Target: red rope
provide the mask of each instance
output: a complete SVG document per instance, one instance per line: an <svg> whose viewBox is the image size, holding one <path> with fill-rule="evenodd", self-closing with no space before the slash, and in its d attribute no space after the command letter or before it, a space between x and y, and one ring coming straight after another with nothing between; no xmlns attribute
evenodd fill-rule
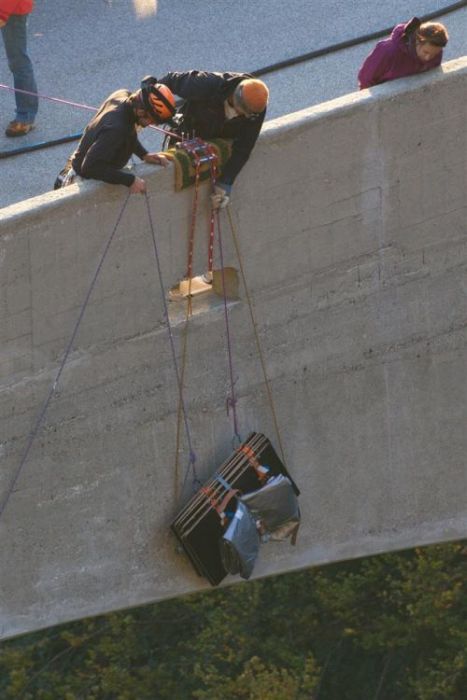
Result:
<svg viewBox="0 0 467 700"><path fill-rule="evenodd" d="M211 205L209 238L208 245L208 272L212 274L213 268L213 257L215 233L215 210ZM214 188L217 177L218 171L217 167L218 163L218 158L212 146L207 146L206 151L211 156L210 165L210 170L212 191L214 194Z"/></svg>
<svg viewBox="0 0 467 700"><path fill-rule="evenodd" d="M193 154L195 169L195 184L192 208L192 213L188 246L188 257L186 277L191 280L193 276L193 266L194 244L195 233L198 203L199 184L200 176L200 166L201 166L199 154L195 152Z"/></svg>

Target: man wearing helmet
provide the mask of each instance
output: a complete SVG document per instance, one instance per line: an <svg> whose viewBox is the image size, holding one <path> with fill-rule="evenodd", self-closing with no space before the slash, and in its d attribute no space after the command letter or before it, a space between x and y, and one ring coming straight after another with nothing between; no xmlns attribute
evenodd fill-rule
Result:
<svg viewBox="0 0 467 700"><path fill-rule="evenodd" d="M170 90L164 85L159 85L154 77L148 77L142 80L140 89L133 93L125 89L114 92L103 103L86 127L77 148L56 180L54 188L58 189L72 183L76 175L89 179L99 180L112 184L119 184L127 186L131 193L144 193L146 189L145 181L123 168L133 153L145 162L164 166L169 163L165 156L155 153L148 153L137 138L137 130L153 124L160 124L170 120L175 112L175 99Z"/></svg>
<svg viewBox="0 0 467 700"><path fill-rule="evenodd" d="M227 205L234 180L247 161L259 135L265 116L269 93L267 85L248 74L228 72L216 73L193 70L189 72L170 72L159 79L159 83L165 85L175 94L185 99L180 111L181 120L179 131L205 139L220 137L232 139L232 155L224 167L212 197L213 207L223 207Z"/></svg>

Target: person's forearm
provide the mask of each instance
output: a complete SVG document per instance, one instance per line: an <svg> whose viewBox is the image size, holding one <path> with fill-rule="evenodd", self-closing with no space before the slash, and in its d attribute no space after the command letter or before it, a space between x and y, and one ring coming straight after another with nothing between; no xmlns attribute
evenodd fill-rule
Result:
<svg viewBox="0 0 467 700"><path fill-rule="evenodd" d="M87 164L83 163L81 167L81 174L84 178L100 180L109 184L119 184L129 187L133 184L135 177L133 174L113 167L101 161L98 161L91 164Z"/></svg>
<svg viewBox="0 0 467 700"><path fill-rule="evenodd" d="M144 158L148 153L147 149L145 149L141 142L137 139L133 150L134 154L142 160L144 160Z"/></svg>

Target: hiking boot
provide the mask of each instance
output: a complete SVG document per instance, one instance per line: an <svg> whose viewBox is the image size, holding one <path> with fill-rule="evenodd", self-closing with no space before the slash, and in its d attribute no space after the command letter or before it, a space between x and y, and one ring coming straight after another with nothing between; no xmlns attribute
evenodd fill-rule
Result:
<svg viewBox="0 0 467 700"><path fill-rule="evenodd" d="M27 134L34 128L33 124L19 122L13 119L9 124L5 131L5 135L9 137L18 137L23 136Z"/></svg>

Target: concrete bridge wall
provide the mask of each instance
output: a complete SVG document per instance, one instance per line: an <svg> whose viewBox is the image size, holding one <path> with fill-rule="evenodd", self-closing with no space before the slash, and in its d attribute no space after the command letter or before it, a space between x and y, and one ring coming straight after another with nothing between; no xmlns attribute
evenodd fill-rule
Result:
<svg viewBox="0 0 467 700"><path fill-rule="evenodd" d="M358 93L269 122L234 191L233 213L277 409L288 466L300 487L303 522L295 549L284 543L264 546L254 573L259 576L400 548L466 537L467 372L466 59L460 59L433 73ZM177 393L144 198L132 196L112 244L54 398L0 523L0 636L4 638L63 621L183 594L205 586L175 545L167 527L186 495L179 495L188 454L184 439L178 476L174 469ZM98 261L123 203L124 189L91 183L0 210L0 498L6 491L24 451L28 434L52 383ZM228 390L223 308L209 300L198 300L190 325L186 401L199 474L206 478L231 452L232 427L224 407ZM240 430L244 438L252 429L264 432L277 444L243 291L230 312ZM173 193L173 173L145 167L166 289L183 276L192 192ZM196 271L204 271L208 191L202 187ZM177 353L181 353L184 314L171 303ZM238 266L225 215L223 225L225 264Z"/></svg>

